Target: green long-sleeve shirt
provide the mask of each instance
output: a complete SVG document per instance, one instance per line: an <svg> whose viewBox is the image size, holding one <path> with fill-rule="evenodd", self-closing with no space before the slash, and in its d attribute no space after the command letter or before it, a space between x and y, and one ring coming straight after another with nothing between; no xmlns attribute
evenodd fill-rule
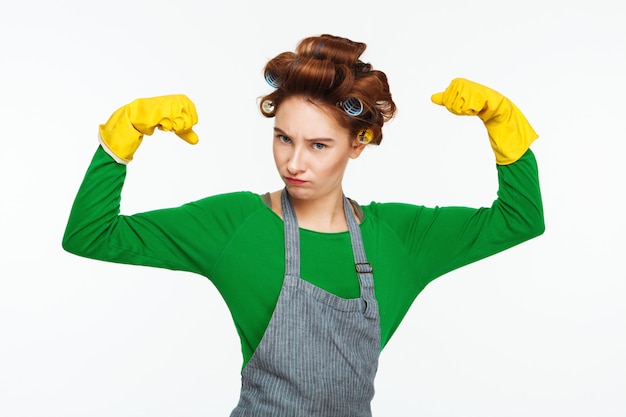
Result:
<svg viewBox="0 0 626 417"><path fill-rule="evenodd" d="M216 195L178 207L120 216L121 193L126 174L126 166L117 163L99 147L75 199L63 240L65 250L81 256L107 261L187 271L205 276L213 283L227 304L241 340L244 366L260 342L277 301L284 274L284 233L282 220L266 205L258 194L243 192ZM536 162L533 154L529 149L524 156L513 164L497 167L499 184L498 197L490 208L444 207L431 208L399 203L372 203L362 207L364 216L360 226L368 260L373 266L376 297L379 305L382 349L395 331L415 298L428 283L447 272L506 249L541 234L544 230L543 213ZM301 229L301 278L343 298L359 297L359 289L348 232L322 233Z"/></svg>

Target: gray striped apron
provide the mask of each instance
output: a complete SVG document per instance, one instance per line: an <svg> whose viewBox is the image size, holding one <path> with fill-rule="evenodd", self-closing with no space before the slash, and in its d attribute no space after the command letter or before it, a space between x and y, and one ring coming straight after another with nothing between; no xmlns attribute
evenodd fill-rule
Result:
<svg viewBox="0 0 626 417"><path fill-rule="evenodd" d="M377 369L380 346L380 332L378 308L374 293L372 269L366 258L359 227L347 200L344 196L344 209L352 244L356 270L360 286L360 297L353 299L340 298L300 278L300 257L299 228L293 207L287 192L283 190L281 200L284 223L286 268L283 286L270 322L259 345L242 373L242 387L239 402L230 417L371 417L370 403L374 394L374 380Z"/></svg>

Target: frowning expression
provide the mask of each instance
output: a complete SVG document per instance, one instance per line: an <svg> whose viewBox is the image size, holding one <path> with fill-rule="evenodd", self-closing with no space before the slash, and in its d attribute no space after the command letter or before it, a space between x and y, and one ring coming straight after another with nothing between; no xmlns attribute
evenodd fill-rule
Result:
<svg viewBox="0 0 626 417"><path fill-rule="evenodd" d="M294 95L284 100L276 110L273 143L273 153L277 169L292 198L307 200L342 194L342 179L349 160L358 157L364 148L356 139L351 137L349 130L341 125L325 108L304 97Z"/></svg>

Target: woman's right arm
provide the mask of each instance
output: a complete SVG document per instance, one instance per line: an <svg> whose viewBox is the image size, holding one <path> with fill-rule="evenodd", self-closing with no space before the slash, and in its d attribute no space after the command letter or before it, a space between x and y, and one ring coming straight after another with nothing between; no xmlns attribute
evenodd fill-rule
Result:
<svg viewBox="0 0 626 417"><path fill-rule="evenodd" d="M120 214L121 194L126 174L126 166L115 161L101 146L96 152L88 169L74 201L61 245L66 251L83 257L112 262L148 266L193 272L209 277L211 270L230 241L247 217L265 206L256 194L243 192L215 195L177 207L155 210L129 215Z"/></svg>
<svg viewBox="0 0 626 417"><path fill-rule="evenodd" d="M102 147L98 147L76 196L72 207L63 238L62 245L65 250L79 256L110 262L150 266L201 273L204 266L192 260L196 258L189 250L189 241L192 237L186 231L190 222L193 218L193 209L181 207L176 209L157 210L128 216L120 214L121 193L126 175L126 166L113 160Z"/></svg>
<svg viewBox="0 0 626 417"><path fill-rule="evenodd" d="M191 128L197 121L197 115L192 102L184 96L178 95L136 100L118 109L104 125L100 126L101 147L96 151L75 199L66 228L62 244L64 249L80 256L112 262L142 265L195 272L205 275L213 263L213 257L219 256L223 247L245 213L245 204L241 203L242 194L235 194L211 197L175 208L151 211L130 216L120 215L121 194L126 174L126 164L132 160L133 154L141 142L144 134L151 134L155 128L172 131L190 143L197 143L197 137Z"/></svg>

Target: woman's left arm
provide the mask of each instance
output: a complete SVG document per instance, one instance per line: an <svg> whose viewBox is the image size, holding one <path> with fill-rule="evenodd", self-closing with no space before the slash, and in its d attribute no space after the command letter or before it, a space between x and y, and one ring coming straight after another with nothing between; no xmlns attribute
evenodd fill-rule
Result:
<svg viewBox="0 0 626 417"><path fill-rule="evenodd" d="M449 241L449 246L457 261L447 267L453 269L503 250L542 234L545 228L537 165L534 155L529 147L538 136L526 118L513 102L498 92L480 84L458 77L452 81L445 91L432 96L432 102L446 107L453 114L464 116L478 116L485 125L495 157L498 173L498 197L490 209L480 209L475 212L469 210L457 208L442 209L443 228L449 228L444 224L449 222L452 227L457 226L455 241Z"/></svg>
<svg viewBox="0 0 626 417"><path fill-rule="evenodd" d="M498 175L498 197L489 208L445 207L428 208L406 205L386 205L384 217L402 241L420 276L422 285L452 270L504 250L542 234L545 228L537 165L534 154L528 147L538 136L519 109L508 99L496 91L471 81L459 78L452 81L445 92L432 95L433 102L443 106L456 115L477 115L485 125L496 160Z"/></svg>

